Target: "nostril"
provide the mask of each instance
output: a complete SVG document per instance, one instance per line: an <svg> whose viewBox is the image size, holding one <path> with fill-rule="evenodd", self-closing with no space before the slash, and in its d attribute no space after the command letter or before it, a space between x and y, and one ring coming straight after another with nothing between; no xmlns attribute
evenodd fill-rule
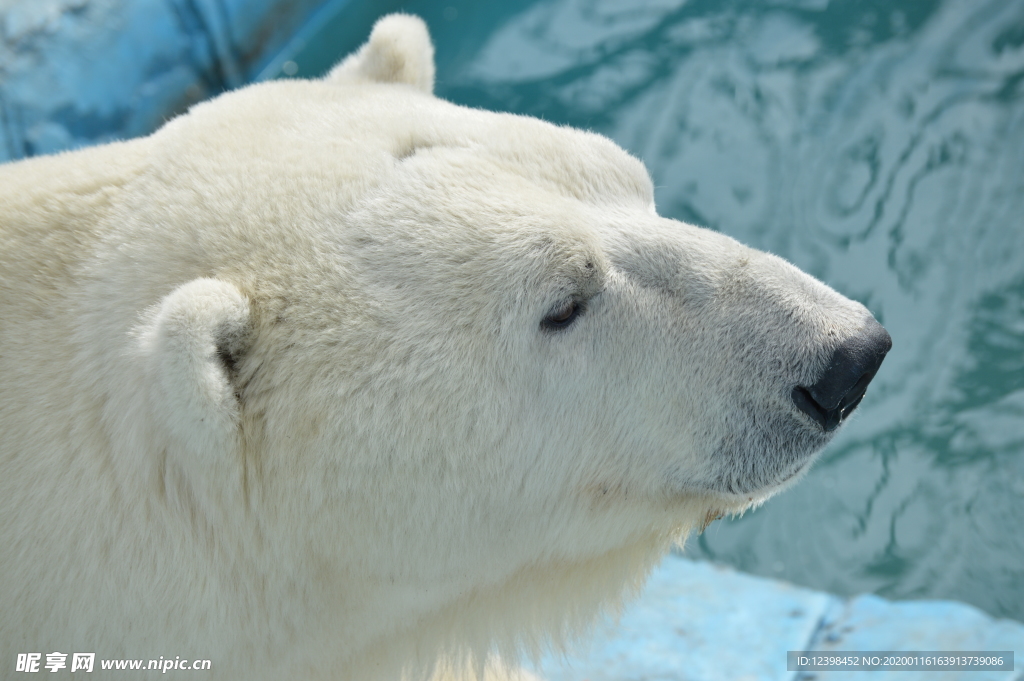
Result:
<svg viewBox="0 0 1024 681"><path fill-rule="evenodd" d="M792 392L792 399L798 408L817 422L825 429L828 430L826 426L828 418L828 411L814 400L807 389L801 386L796 386Z"/></svg>
<svg viewBox="0 0 1024 681"><path fill-rule="evenodd" d="M791 393L794 404L816 422L827 432L834 430L859 404L886 354L891 347L891 338L884 328L872 318L860 333L846 341L834 351L828 367L812 386L796 386Z"/></svg>
<svg viewBox="0 0 1024 681"><path fill-rule="evenodd" d="M827 432L834 430L860 403L865 393L870 377L866 376L857 385L862 387L855 387L845 396L835 408L829 409L818 403L808 389L801 386L795 387L792 392L792 398L797 407L814 420Z"/></svg>

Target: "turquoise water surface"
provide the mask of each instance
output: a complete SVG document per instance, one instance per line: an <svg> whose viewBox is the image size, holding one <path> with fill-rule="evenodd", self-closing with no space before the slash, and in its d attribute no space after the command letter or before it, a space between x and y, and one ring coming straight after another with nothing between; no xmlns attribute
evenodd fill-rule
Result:
<svg viewBox="0 0 1024 681"><path fill-rule="evenodd" d="M686 553L843 595L869 591L891 598L949 598L969 602L992 614L1024 620L1024 2L1003 0L832 1L826 0L561 0L482 3L467 1L352 4L333 20L329 15L292 58L300 76L319 73L363 39L374 17L398 7L427 18L437 44L438 94L458 103L531 115L604 133L644 160L654 176L660 213L727 233L756 247L777 253L869 307L891 332L895 345L856 416L801 484L740 519L721 521L688 544Z"/></svg>

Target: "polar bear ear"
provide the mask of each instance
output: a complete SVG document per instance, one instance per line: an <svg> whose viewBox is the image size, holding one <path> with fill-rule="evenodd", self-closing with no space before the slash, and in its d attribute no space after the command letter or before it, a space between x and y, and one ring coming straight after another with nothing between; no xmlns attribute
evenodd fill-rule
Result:
<svg viewBox="0 0 1024 681"><path fill-rule="evenodd" d="M434 50L426 25L419 17L403 14L391 14L378 20L374 26L369 39L359 50L346 58L331 71L326 78L327 82L341 83L360 80L384 83L401 83L413 86L429 94L433 92L435 75Z"/></svg>
<svg viewBox="0 0 1024 681"><path fill-rule="evenodd" d="M249 302L234 285L216 279L200 278L179 286L149 311L147 319L137 331L139 349L144 358L148 396L152 403L154 416L185 451L205 459L201 464L209 467L218 457L218 452L230 451L236 445L239 419L239 403L236 394L235 367L247 343L251 326Z"/></svg>

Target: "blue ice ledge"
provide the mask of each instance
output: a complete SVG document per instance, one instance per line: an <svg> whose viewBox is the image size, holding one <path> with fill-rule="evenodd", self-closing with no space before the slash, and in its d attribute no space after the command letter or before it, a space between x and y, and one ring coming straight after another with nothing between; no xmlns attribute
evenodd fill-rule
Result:
<svg viewBox="0 0 1024 681"><path fill-rule="evenodd" d="M995 620L973 606L949 601L890 601L868 594L849 599L801 588L787 583L743 574L727 567L670 556L653 574L640 598L626 609L617 623L606 622L588 644L569 657L544 658L536 672L549 681L960 681L1024 681L1024 624L1009 620ZM787 670L787 651L1014 651L1016 671L859 671L799 672Z"/></svg>
<svg viewBox="0 0 1024 681"><path fill-rule="evenodd" d="M273 71L274 62L302 29L329 5L333 13L348 0L61 0L7 0L0 11L0 162L150 133L168 119L197 102L262 77Z"/></svg>

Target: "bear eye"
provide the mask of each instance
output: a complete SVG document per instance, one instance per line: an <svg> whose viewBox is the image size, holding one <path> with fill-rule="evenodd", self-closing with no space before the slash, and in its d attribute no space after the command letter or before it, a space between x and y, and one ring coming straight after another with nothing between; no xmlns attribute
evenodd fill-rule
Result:
<svg viewBox="0 0 1024 681"><path fill-rule="evenodd" d="M582 302L575 300L568 300L558 306L549 313L542 321L541 326L547 330L560 330L569 327L583 312L585 307Z"/></svg>

